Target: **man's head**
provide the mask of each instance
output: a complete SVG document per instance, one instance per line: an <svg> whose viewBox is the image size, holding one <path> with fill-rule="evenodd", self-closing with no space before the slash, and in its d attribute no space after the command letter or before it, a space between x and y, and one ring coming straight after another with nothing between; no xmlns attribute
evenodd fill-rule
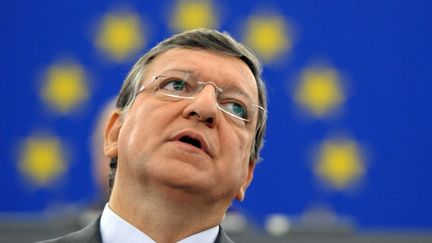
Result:
<svg viewBox="0 0 432 243"><path fill-rule="evenodd" d="M249 49L237 42L227 34L212 30L200 29L177 34L160 43L146 54L133 66L122 87L116 103L117 113L108 124L105 139L105 150L107 155L112 158L111 184L116 168L129 180L137 179L149 184L154 178L177 187L187 187L194 184L203 185L192 190L206 189L204 183L209 186L222 185L220 190L215 190L214 197L218 193L228 198L234 196L241 200L245 189L251 180L255 163L259 157L266 125L266 93L265 86L261 79L261 67L256 57ZM196 90L189 98L174 98L166 95L165 91L176 92L180 89L191 87L178 86L178 79L185 79L195 84L204 82L200 90ZM243 120L238 119L231 114L248 116Z"/></svg>

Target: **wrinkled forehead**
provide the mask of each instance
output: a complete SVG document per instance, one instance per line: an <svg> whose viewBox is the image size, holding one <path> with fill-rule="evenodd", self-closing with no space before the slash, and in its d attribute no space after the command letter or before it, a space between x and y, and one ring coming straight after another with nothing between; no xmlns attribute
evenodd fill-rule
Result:
<svg viewBox="0 0 432 243"><path fill-rule="evenodd" d="M159 55L147 66L144 77L144 81L158 75L175 70L189 73L198 79L205 81L211 81L222 87L236 88L242 90L246 93L256 102L258 101L258 95L257 86L254 75L246 63L238 57L230 56L225 54L213 52L207 50L179 48L173 48Z"/></svg>

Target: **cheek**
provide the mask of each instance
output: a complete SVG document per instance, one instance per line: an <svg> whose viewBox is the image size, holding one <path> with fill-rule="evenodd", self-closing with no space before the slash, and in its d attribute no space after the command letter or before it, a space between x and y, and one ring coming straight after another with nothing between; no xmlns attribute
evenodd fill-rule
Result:
<svg viewBox="0 0 432 243"><path fill-rule="evenodd" d="M121 161L128 161L133 160L134 157L137 156L140 147L143 148L146 142L141 133L145 133L146 131L138 126L133 118L129 117L125 120L119 135L118 146L118 156Z"/></svg>
<svg viewBox="0 0 432 243"><path fill-rule="evenodd" d="M142 149L146 147L146 144L152 140L152 132L156 132L157 128L156 126L163 122L163 119L158 119L162 121L156 123L151 121L155 120L158 113L156 112L151 112L147 105L142 105L140 106L133 106L128 112L124 118L123 125L119 135L119 150L124 149L125 154L135 153L138 152L137 149ZM120 150L119 152L119 156L123 156Z"/></svg>
<svg viewBox="0 0 432 243"><path fill-rule="evenodd" d="M252 136L250 132L246 131L231 129L221 130L225 135L223 140L221 141L223 145L223 152L226 157L226 161L229 162L224 166L227 166L226 170L231 170L232 175L233 173L238 178L243 178L248 168L250 154L252 143ZM230 134L229 136L226 134Z"/></svg>
<svg viewBox="0 0 432 243"><path fill-rule="evenodd" d="M237 151L241 152L242 155L248 160L249 160L249 158L252 146L252 141L253 137L252 134L248 131L241 131L237 133L237 137L238 143L235 147Z"/></svg>

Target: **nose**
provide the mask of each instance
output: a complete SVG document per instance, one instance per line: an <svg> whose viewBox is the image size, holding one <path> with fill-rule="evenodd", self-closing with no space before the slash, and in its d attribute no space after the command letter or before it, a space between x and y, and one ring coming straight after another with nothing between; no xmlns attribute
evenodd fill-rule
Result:
<svg viewBox="0 0 432 243"><path fill-rule="evenodd" d="M185 108L183 112L183 116L188 119L191 119L203 122L209 127L212 128L216 126L218 119L218 112L216 91L214 85L205 85L201 90L201 91L195 94L195 98L191 100L189 105Z"/></svg>

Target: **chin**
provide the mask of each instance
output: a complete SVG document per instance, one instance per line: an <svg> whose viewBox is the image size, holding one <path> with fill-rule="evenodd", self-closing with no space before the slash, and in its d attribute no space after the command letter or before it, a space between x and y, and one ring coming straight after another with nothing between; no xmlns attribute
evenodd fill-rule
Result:
<svg viewBox="0 0 432 243"><path fill-rule="evenodd" d="M179 190L184 190L193 192L194 191L203 191L208 190L211 186L211 180L207 179L212 177L207 172L194 167L190 165L185 167L184 165L180 168L173 168L164 170L157 174L158 175L154 174L154 179L160 183L168 187Z"/></svg>

